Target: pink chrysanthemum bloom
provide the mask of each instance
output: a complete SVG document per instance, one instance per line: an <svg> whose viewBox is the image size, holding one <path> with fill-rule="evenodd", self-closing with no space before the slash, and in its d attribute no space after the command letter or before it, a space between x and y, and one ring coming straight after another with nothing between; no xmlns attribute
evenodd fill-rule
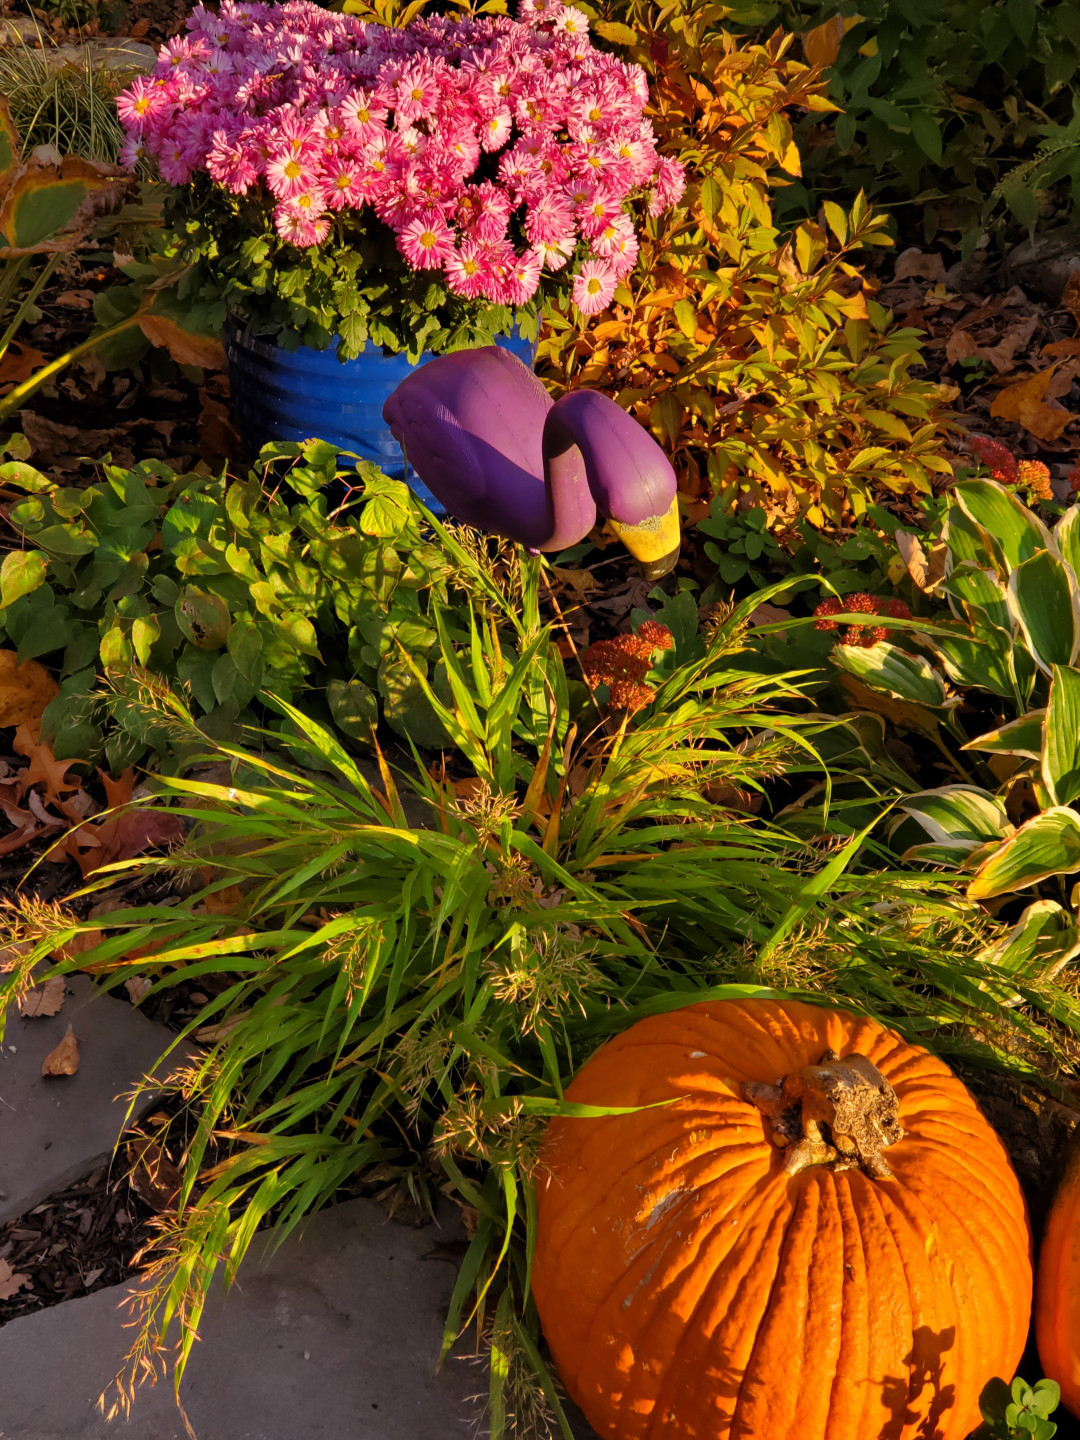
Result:
<svg viewBox="0 0 1080 1440"><path fill-rule="evenodd" d="M163 179L168 183L174 185L182 185L191 180L194 171L188 157L187 151L182 139L174 139L167 142L156 151L159 170Z"/></svg>
<svg viewBox="0 0 1080 1440"><path fill-rule="evenodd" d="M574 252L574 241L571 235L560 240L552 242L538 242L535 248L545 269L552 272L556 272L564 268Z"/></svg>
<svg viewBox="0 0 1080 1440"><path fill-rule="evenodd" d="M385 121L388 113L387 106L377 103L367 91L359 89L341 102L340 110L344 124L350 133L362 144L367 144L376 140L386 132Z"/></svg>
<svg viewBox="0 0 1080 1440"><path fill-rule="evenodd" d="M461 193L456 210L456 221L479 241L486 243L502 240L505 235L508 221L513 208L509 199L499 188L490 182L484 182L478 185L465 187Z"/></svg>
<svg viewBox="0 0 1080 1440"><path fill-rule="evenodd" d="M440 217L428 216L414 219L401 230L397 237L398 248L409 263L418 269L432 269L443 265L455 255L454 233Z"/></svg>
<svg viewBox="0 0 1080 1440"><path fill-rule="evenodd" d="M425 118L433 112L439 98L439 89L434 68L422 59L403 68L394 86L394 109L397 122L411 122Z"/></svg>
<svg viewBox="0 0 1080 1440"><path fill-rule="evenodd" d="M584 263L574 280L572 298L574 304L583 315L594 315L607 308L613 299L617 281L613 267L606 260L590 259Z"/></svg>
<svg viewBox="0 0 1080 1440"><path fill-rule="evenodd" d="M117 99L117 112L123 126L140 132L155 121L172 114L174 106L169 89L164 80L140 76Z"/></svg>
<svg viewBox="0 0 1080 1440"><path fill-rule="evenodd" d="M118 159L120 166L129 170L133 170L148 157L150 153L146 140L140 136L133 134L128 136L120 147Z"/></svg>
<svg viewBox="0 0 1080 1440"><path fill-rule="evenodd" d="M686 187L685 171L679 163L665 157L658 162L654 188L648 204L648 214L654 218L666 208L676 203L682 196Z"/></svg>
<svg viewBox="0 0 1080 1440"><path fill-rule="evenodd" d="M557 34L582 39L588 35L589 25L588 18L579 10L570 5L564 5L555 18L555 30Z"/></svg>
<svg viewBox="0 0 1080 1440"><path fill-rule="evenodd" d="M475 241L466 238L461 244L457 252L445 262L445 271L449 288L460 297L469 300L477 299L484 294L484 288L488 278L482 259L481 249Z"/></svg>
<svg viewBox="0 0 1080 1440"><path fill-rule="evenodd" d="M343 157L337 157L328 161L321 169L320 184L325 193L325 202L328 209L336 211L363 203L364 199L361 176L361 162Z"/></svg>
<svg viewBox="0 0 1080 1440"><path fill-rule="evenodd" d="M282 200L291 199L308 189L316 178L309 165L290 149L280 149L268 159L265 169L265 175L267 186L275 197Z"/></svg>
<svg viewBox="0 0 1080 1440"><path fill-rule="evenodd" d="M581 233L588 238L598 238L624 214L621 204L605 190L598 190L586 204L577 207L576 216Z"/></svg>
<svg viewBox="0 0 1080 1440"><path fill-rule="evenodd" d="M206 169L213 180L234 194L246 194L258 177L258 170L248 147L224 130L214 132L206 158Z"/></svg>
<svg viewBox="0 0 1080 1440"><path fill-rule="evenodd" d="M324 215L313 217L303 211L279 207L274 216L275 227L281 238L301 249L321 245L330 233L330 220Z"/></svg>
<svg viewBox="0 0 1080 1440"><path fill-rule="evenodd" d="M480 147L487 152L492 152L501 148L509 138L512 128L512 117L509 109L504 108L495 112L484 120L480 128Z"/></svg>
<svg viewBox="0 0 1080 1440"><path fill-rule="evenodd" d="M556 16L563 7L563 0L521 0L517 12L517 17L520 22L528 24L536 24L549 22Z"/></svg>
<svg viewBox="0 0 1080 1440"><path fill-rule="evenodd" d="M511 266L504 282L505 290L510 304L517 306L526 304L535 294L540 282L542 269L542 258L533 250L528 250L516 258L516 262Z"/></svg>
<svg viewBox="0 0 1080 1440"><path fill-rule="evenodd" d="M554 192L548 192L527 209L524 225L526 236L532 244L556 242L562 240L573 233L574 223L573 212L566 198Z"/></svg>

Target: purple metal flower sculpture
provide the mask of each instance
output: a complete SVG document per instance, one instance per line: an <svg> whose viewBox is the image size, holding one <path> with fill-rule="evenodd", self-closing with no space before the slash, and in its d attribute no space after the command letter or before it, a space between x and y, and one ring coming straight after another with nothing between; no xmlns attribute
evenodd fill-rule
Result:
<svg viewBox="0 0 1080 1440"><path fill-rule="evenodd" d="M534 551L558 551L579 542L595 524L598 510L640 564L646 578L659 578L675 565L680 550L675 476L667 457L648 433L613 401L591 390L574 391L554 403L535 375L517 358L495 346L443 355L419 367L389 396L382 414L420 479L457 520L520 542Z"/></svg>

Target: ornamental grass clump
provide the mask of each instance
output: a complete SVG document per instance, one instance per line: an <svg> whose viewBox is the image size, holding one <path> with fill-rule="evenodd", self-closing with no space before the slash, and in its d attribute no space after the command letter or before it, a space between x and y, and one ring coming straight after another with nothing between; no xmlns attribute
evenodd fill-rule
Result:
<svg viewBox="0 0 1080 1440"><path fill-rule="evenodd" d="M268 326L253 297L284 298L293 314L276 313L283 323L312 323L341 338L343 358L357 354L368 337L393 349L444 349L468 342L475 327L497 332L534 319L545 295L564 295L586 316L604 309L637 260L638 240L630 203L640 199L652 216L682 195L682 165L658 156L651 124L644 116L649 90L643 69L592 47L586 17L573 7L522 0L518 18L431 16L394 30L297 0L282 6L225 2L217 15L199 4L187 19L187 32L164 46L153 75L137 79L118 100L130 164L148 155L172 186L189 187L174 208L194 219L193 238L242 318ZM403 282L421 313L394 317Z"/></svg>

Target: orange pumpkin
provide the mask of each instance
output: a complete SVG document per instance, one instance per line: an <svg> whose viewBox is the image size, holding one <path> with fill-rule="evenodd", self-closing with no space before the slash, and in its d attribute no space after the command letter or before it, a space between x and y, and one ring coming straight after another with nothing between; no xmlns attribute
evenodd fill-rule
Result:
<svg viewBox="0 0 1080 1440"><path fill-rule="evenodd" d="M531 1282L547 1340L565 1386L601 1437L642 1440L963 1440L979 1423L978 1395L990 1377L1014 1375L1027 1335L1031 1301L1031 1241L1025 1203L1003 1147L966 1090L944 1064L870 1020L794 1002L750 1001L699 1004L636 1024L597 1053L568 1088L566 1099L594 1107L657 1107L598 1118L555 1117L546 1132L538 1174L538 1235Z"/></svg>
<svg viewBox="0 0 1080 1440"><path fill-rule="evenodd" d="M1045 1375L1060 1384L1063 1403L1075 1416L1080 1417L1080 1141L1079 1137L1072 1145L1064 1176L1052 1205L1041 1249L1035 1289L1035 1323L1037 1346Z"/></svg>

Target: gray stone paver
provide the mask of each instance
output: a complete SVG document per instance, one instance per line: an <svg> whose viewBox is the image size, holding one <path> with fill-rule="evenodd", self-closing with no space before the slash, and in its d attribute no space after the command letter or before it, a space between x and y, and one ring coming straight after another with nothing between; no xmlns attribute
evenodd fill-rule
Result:
<svg viewBox="0 0 1080 1440"><path fill-rule="evenodd" d="M145 1073L151 1072L173 1036L125 1000L101 992L86 975L67 976L68 995L57 1016L32 1018L10 1015L0 1057L0 1223L21 1214L91 1170L111 1153L121 1131L126 1111L124 1096ZM43 1078L40 1073L42 1061L61 1039L70 1023L74 1029L80 1052L80 1068L74 1076ZM168 1070L191 1052L178 1049L164 1068Z"/></svg>
<svg viewBox="0 0 1080 1440"><path fill-rule="evenodd" d="M451 1237L432 1225L419 1230L392 1224L373 1202L359 1200L323 1211L272 1255L249 1254L233 1289L213 1294L181 1393L198 1440L467 1440L486 1434L479 1405L469 1400L486 1387L481 1365L455 1358L434 1375L444 1318L458 1266L433 1254L435 1245ZM95 1409L95 1399L117 1370L132 1338L117 1307L128 1287L116 1287L9 1323L0 1330L0 1440L187 1440L167 1382L140 1391L130 1420L107 1423Z"/></svg>

